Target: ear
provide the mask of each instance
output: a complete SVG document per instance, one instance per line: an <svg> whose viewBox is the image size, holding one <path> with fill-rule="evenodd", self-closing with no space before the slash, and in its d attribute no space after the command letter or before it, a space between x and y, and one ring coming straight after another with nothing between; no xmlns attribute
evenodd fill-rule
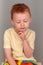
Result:
<svg viewBox="0 0 43 65"><path fill-rule="evenodd" d="M10 21L12 25L14 25L14 21L12 20Z"/></svg>
<svg viewBox="0 0 43 65"><path fill-rule="evenodd" d="M30 17L30 24L32 21L32 17Z"/></svg>

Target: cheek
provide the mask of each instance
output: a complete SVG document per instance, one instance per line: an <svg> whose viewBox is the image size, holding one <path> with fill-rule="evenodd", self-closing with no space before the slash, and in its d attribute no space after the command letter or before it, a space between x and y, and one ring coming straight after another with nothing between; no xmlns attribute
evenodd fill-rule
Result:
<svg viewBox="0 0 43 65"><path fill-rule="evenodd" d="M30 24L31 23L25 23L25 27L27 27L28 28Z"/></svg>
<svg viewBox="0 0 43 65"><path fill-rule="evenodd" d="M16 22L15 26L16 28L20 28L20 24L17 24Z"/></svg>

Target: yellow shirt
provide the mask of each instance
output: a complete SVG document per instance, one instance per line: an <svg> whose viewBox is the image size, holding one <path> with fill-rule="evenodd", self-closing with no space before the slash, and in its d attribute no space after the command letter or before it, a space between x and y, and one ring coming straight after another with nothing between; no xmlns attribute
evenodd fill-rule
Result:
<svg viewBox="0 0 43 65"><path fill-rule="evenodd" d="M10 48L12 51L13 58L15 58L15 60L35 60L33 56L29 58L27 58L23 52L23 43L19 36L14 29L15 28L10 28L6 30L4 34L4 48ZM34 49L34 45L35 37L35 32L30 29L27 29L24 34L25 34L26 38L29 43L31 48Z"/></svg>

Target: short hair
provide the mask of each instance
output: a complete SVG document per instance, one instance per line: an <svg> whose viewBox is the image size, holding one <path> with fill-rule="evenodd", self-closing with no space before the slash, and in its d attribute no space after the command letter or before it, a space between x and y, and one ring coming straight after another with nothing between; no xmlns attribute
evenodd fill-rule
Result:
<svg viewBox="0 0 43 65"><path fill-rule="evenodd" d="M30 8L26 5L23 3L20 3L13 5L11 11L11 19L13 19L13 14L16 13L21 13L28 12L30 15L31 16Z"/></svg>

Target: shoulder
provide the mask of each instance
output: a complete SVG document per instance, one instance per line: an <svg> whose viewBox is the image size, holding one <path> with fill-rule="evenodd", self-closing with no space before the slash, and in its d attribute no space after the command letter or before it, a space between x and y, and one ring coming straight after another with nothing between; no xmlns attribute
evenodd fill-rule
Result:
<svg viewBox="0 0 43 65"><path fill-rule="evenodd" d="M9 28L5 30L4 35L10 35L11 31L13 31L13 28Z"/></svg>
<svg viewBox="0 0 43 65"><path fill-rule="evenodd" d="M35 35L35 31L31 29L28 29L28 34L30 32L31 35Z"/></svg>

